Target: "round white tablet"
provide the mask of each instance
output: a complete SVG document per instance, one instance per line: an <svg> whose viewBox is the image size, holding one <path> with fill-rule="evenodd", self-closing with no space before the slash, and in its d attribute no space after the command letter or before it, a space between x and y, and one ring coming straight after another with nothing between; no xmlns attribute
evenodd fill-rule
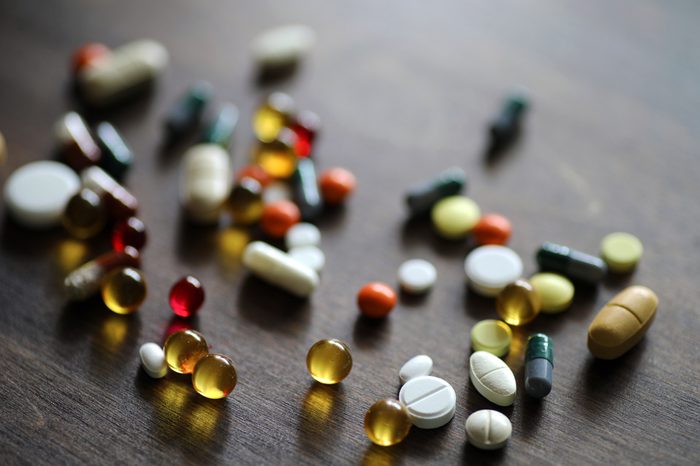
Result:
<svg viewBox="0 0 700 466"><path fill-rule="evenodd" d="M476 248L465 258L465 272L470 285L475 292L490 297L496 296L505 286L521 277L523 270L523 265L519 256L511 249L503 246L489 245Z"/></svg>
<svg viewBox="0 0 700 466"><path fill-rule="evenodd" d="M399 393L399 399L406 407L412 422L416 427L427 429L438 428L448 423L454 417L456 406L456 395L452 386L444 380L433 376L419 376L409 380L401 389Z"/></svg>
<svg viewBox="0 0 700 466"><path fill-rule="evenodd" d="M494 410L484 409L472 413L467 419L465 423L466 432L469 443L481 449L490 450L501 448L506 444L512 433L512 425L509 419L503 414Z"/></svg>
<svg viewBox="0 0 700 466"><path fill-rule="evenodd" d="M286 246L288 250L298 247L307 246L319 246L321 242L321 231L314 225L309 223L305 223L298 223L290 228L285 235Z"/></svg>
<svg viewBox="0 0 700 466"><path fill-rule="evenodd" d="M164 351L157 343L144 343L140 348L139 353L142 365L146 373L153 378L163 378L167 373L167 365L165 359Z"/></svg>
<svg viewBox="0 0 700 466"><path fill-rule="evenodd" d="M437 278L437 272L434 266L428 261L421 259L412 259L402 263L398 270L398 278L401 288L405 291L410 293L419 294L427 292L434 284Z"/></svg>
<svg viewBox="0 0 700 466"><path fill-rule="evenodd" d="M400 369L399 376L401 383L404 384L411 379L419 376L430 375L433 365L432 359L426 355L418 355L407 361Z"/></svg>
<svg viewBox="0 0 700 466"><path fill-rule="evenodd" d="M53 161L39 161L26 164L15 171L8 177L4 190L5 202L10 212L17 221L27 227L39 228L52 226L58 224L64 209L69 200L80 188L80 180L77 174L67 166L61 163Z"/></svg>
<svg viewBox="0 0 700 466"><path fill-rule="evenodd" d="M297 261L307 266L318 273L321 272L325 264L325 255L317 246L302 246L293 248L288 251L288 255Z"/></svg>

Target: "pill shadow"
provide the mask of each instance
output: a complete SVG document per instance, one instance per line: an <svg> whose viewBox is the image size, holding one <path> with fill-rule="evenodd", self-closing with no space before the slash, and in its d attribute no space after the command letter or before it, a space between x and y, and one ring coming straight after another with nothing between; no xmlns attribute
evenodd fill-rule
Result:
<svg viewBox="0 0 700 466"><path fill-rule="evenodd" d="M353 332L352 336L354 345L362 349L374 349L379 348L385 344L391 328L391 320L390 316L378 319L370 318L361 314L357 317L353 328Z"/></svg>
<svg viewBox="0 0 700 466"><path fill-rule="evenodd" d="M301 402L298 412L296 432L299 443L305 452L314 451L327 451L329 447L336 444L340 437L334 429L330 428L334 421L344 417L347 406L347 398L343 384L326 385L313 381L308 387Z"/></svg>
<svg viewBox="0 0 700 466"><path fill-rule="evenodd" d="M489 319L493 319L497 318L494 298L485 297L475 292L466 284L464 288L463 300L465 309L468 315L478 320Z"/></svg>
<svg viewBox="0 0 700 466"><path fill-rule="evenodd" d="M297 297L248 273L242 280L236 302L236 307L240 316L250 322L266 330L289 334L296 334L308 326L310 318L310 305L309 300Z"/></svg>
<svg viewBox="0 0 700 466"><path fill-rule="evenodd" d="M255 71L253 79L253 84L258 88L264 90L280 84L282 81L286 81L296 74L296 73L300 68L299 62L295 61L287 64L274 66L258 66Z"/></svg>
<svg viewBox="0 0 700 466"><path fill-rule="evenodd" d="M430 292L423 293L419 293L419 294L407 292L400 288L399 293L399 301L403 307L419 307L425 305L428 299Z"/></svg>
<svg viewBox="0 0 700 466"><path fill-rule="evenodd" d="M454 425L455 418L445 425L435 429L423 429L412 427L408 435L405 440L391 448L396 452L394 458L409 458L416 460L428 461L435 458L435 452L447 447L449 440L449 430L459 427Z"/></svg>
<svg viewBox="0 0 700 466"><path fill-rule="evenodd" d="M483 144L481 152L481 157L487 171L494 172L505 167L506 163L517 155L521 151L526 139L526 132L519 128L511 140L505 143L494 144L489 137Z"/></svg>
<svg viewBox="0 0 700 466"><path fill-rule="evenodd" d="M193 223L187 220L184 215L180 215L179 223L176 235L176 254L178 258L185 263L192 266L200 265L208 263L217 252L217 241L218 225L201 225Z"/></svg>
<svg viewBox="0 0 700 466"><path fill-rule="evenodd" d="M88 123L93 124L99 121L108 121L121 120L135 122L142 120L148 115L147 109L152 105L156 92L155 82L150 82L139 87L123 97L107 105L99 106L90 105L83 99L75 82L68 89L69 97L76 107L76 111L80 113Z"/></svg>
<svg viewBox="0 0 700 466"><path fill-rule="evenodd" d="M505 462L507 450L508 446L493 450L484 450L476 447L466 441L465 442L462 451L462 456L461 460L462 464L469 464L486 465L501 464Z"/></svg>
<svg viewBox="0 0 700 466"><path fill-rule="evenodd" d="M16 222L6 211L3 216L0 231L0 247L6 256L14 256L31 258L40 257L45 258L59 242L67 237L66 231L61 228L57 227L45 229L33 229L27 228Z"/></svg>
<svg viewBox="0 0 700 466"><path fill-rule="evenodd" d="M541 399L537 399L530 396L525 392L524 388L518 390L518 400L516 401L520 410L518 436L528 439L537 436L539 427L542 423L544 415L544 407L547 397ZM522 377L516 380L523 380Z"/></svg>
<svg viewBox="0 0 700 466"><path fill-rule="evenodd" d="M345 204L333 205L325 205L324 203L323 209L314 222L320 229L326 232L340 230L346 222L347 218L347 213L349 209Z"/></svg>
<svg viewBox="0 0 700 466"><path fill-rule="evenodd" d="M609 271L604 280L603 283L605 287L613 290L622 291L623 288L630 286L634 274L634 270L627 273L616 273Z"/></svg>
<svg viewBox="0 0 700 466"><path fill-rule="evenodd" d="M170 335L179 331L192 330L198 330L199 326L199 316L197 315L193 316L189 318L184 318L174 315L168 322L163 333L162 342L163 345Z"/></svg>
<svg viewBox="0 0 700 466"><path fill-rule="evenodd" d="M402 462L400 456L400 445L402 444L387 447L379 446L372 443L365 450L360 464L363 466L390 466Z"/></svg>
<svg viewBox="0 0 700 466"><path fill-rule="evenodd" d="M449 240L441 237L434 231L429 215L412 216L405 219L401 226L401 245L404 249L419 245L429 244L438 256L453 258L458 257L463 258L474 246L470 239Z"/></svg>

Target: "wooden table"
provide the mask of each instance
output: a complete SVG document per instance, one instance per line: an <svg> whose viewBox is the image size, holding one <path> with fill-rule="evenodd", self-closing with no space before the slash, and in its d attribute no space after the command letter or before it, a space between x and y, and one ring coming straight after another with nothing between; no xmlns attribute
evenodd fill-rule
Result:
<svg viewBox="0 0 700 466"><path fill-rule="evenodd" d="M8 141L9 157L1 178L24 163L52 157L54 120L77 105L69 91L68 57L79 44L97 40L113 46L147 36L166 44L172 62L151 98L107 113L86 115L91 123L106 118L120 129L139 159L127 182L142 203L141 214L151 234L143 263L150 295L138 313L125 317L110 313L98 299L70 306L61 295L61 280L68 268L109 249L109 233L83 244L70 239L61 229L39 232L22 229L4 214L0 231L1 464L49 463L412 464L499 463L526 464L700 464L698 260L700 208L700 123L698 3L653 1L583 2L546 0L487 2L302 2L38 1L4 2L0 8L0 128ZM196 228L182 222L177 197L178 166L183 149L161 152L163 115L187 86L200 77L215 84L217 102L234 101L243 111L234 150L236 168L246 163L253 140L249 122L254 107L269 90L283 90L323 117L324 129L316 149L319 167L346 166L358 176L359 188L347 207L320 219L327 262L320 288L308 302L297 300L248 275L239 264L236 230ZM469 194L487 212L501 212L513 221L515 232L510 245L523 257L527 275L535 272L534 251L546 239L596 254L601 238L611 231L631 231L643 240L646 254L634 275L607 280L595 289L578 288L572 309L515 330L515 341L506 360L518 378L519 394L513 407L501 409L511 420L515 431L507 448L485 453L465 443L464 421L470 412L491 406L468 381L469 329L480 319L495 317L494 302L466 290L462 261L472 245L438 239L425 222L407 222L401 199L406 188L452 165L462 166L469 175ZM146 341L160 341L173 321L166 297L173 282L186 273L201 278L208 300L194 324L214 348L235 358L240 384L227 400L213 401L197 396L186 376L151 380L139 368L138 347ZM452 383L458 395L458 411L449 426L431 431L414 429L403 443L390 449L373 446L363 432L363 414L375 400L397 395L400 364L420 352L433 356L434 374ZM586 328L599 308L627 284L647 284L661 297L657 320L641 344L618 361L596 362L586 349ZM264 28L292 22L306 23L318 31L318 46L291 79L257 86L248 45ZM439 269L439 282L424 300L401 296L399 307L384 322L359 319L354 294L368 280L395 282L397 265L411 257L427 258ZM507 92L520 85L530 89L533 105L521 143L494 165L484 163L485 126ZM540 330L555 340L555 388L543 402L529 399L521 388L525 336ZM305 370L305 352L315 340L330 337L345 339L353 349L354 369L341 385L328 387L315 384Z"/></svg>

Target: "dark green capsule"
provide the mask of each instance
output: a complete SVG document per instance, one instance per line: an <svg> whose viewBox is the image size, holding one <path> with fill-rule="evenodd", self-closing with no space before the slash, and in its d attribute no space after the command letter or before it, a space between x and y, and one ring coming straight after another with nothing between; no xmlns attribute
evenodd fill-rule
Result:
<svg viewBox="0 0 700 466"><path fill-rule="evenodd" d="M232 139L234 131L237 125L239 118L239 110L235 105L228 103L223 105L217 116L215 118L205 130L202 135L202 142L216 144L228 150Z"/></svg>
<svg viewBox="0 0 700 466"><path fill-rule="evenodd" d="M465 189L466 183L466 176L463 170L457 167L453 167L440 173L437 177L427 182L421 184L410 189L405 196L405 201L412 216L422 215L429 212L434 205L440 200L446 197L458 194Z"/></svg>
<svg viewBox="0 0 700 466"><path fill-rule="evenodd" d="M553 363L553 340L545 334L538 333L530 336L529 335L526 352L526 361L538 358L543 358L547 360L551 363Z"/></svg>
<svg viewBox="0 0 700 466"><path fill-rule="evenodd" d="M100 161L100 166L113 177L120 180L129 169L133 163L134 159L133 153L124 141L114 126L107 122L103 122L97 125L96 130L97 141L102 151L102 157Z"/></svg>
<svg viewBox="0 0 700 466"><path fill-rule="evenodd" d="M523 94L513 94L508 96L502 106L500 113L489 125L489 131L491 136L490 147L490 152L497 152L504 149L515 141L519 134L522 120L524 115L529 107L529 99Z"/></svg>
<svg viewBox="0 0 700 466"><path fill-rule="evenodd" d="M552 385L553 359L553 341L547 335L540 333L529 336L526 352L525 377L525 389L527 394L535 398L541 398L547 395L551 391Z"/></svg>
<svg viewBox="0 0 700 466"><path fill-rule="evenodd" d="M607 272L607 267L603 260L598 257L574 250L568 247L548 242L541 246L536 255L536 259L541 269L554 271L567 276L573 279L591 283L596 283L602 280Z"/></svg>
<svg viewBox="0 0 700 466"><path fill-rule="evenodd" d="M322 209L322 202L319 190L316 170L315 165L313 160L309 158L302 158L298 160L296 169L292 177L293 198L299 209L303 220L308 221L314 220L320 213Z"/></svg>
<svg viewBox="0 0 700 466"><path fill-rule="evenodd" d="M199 81L194 84L180 97L166 117L165 125L169 142L173 142L194 128L200 121L205 108L212 96L213 92L212 85L205 81Z"/></svg>

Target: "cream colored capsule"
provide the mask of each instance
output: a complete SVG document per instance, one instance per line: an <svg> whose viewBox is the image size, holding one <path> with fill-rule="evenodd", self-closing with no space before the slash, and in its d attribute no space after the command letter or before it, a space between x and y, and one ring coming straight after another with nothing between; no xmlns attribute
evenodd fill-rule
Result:
<svg viewBox="0 0 700 466"><path fill-rule="evenodd" d="M269 67L289 65L297 61L309 52L315 42L315 32L310 28L303 25L287 25L265 31L258 36L252 43L251 48L253 56L260 66Z"/></svg>
<svg viewBox="0 0 700 466"><path fill-rule="evenodd" d="M199 223L214 223L218 222L222 208L229 195L231 187L230 164L229 154L220 146L216 144L198 144L189 149L184 156L181 177L180 199L183 207L189 219Z"/></svg>
<svg viewBox="0 0 700 466"><path fill-rule="evenodd" d="M317 288L319 281L318 274L308 266L299 262L280 250L264 242L256 241L248 245L243 254L242 262L253 273L263 279L291 293L301 297L307 297Z"/></svg>

